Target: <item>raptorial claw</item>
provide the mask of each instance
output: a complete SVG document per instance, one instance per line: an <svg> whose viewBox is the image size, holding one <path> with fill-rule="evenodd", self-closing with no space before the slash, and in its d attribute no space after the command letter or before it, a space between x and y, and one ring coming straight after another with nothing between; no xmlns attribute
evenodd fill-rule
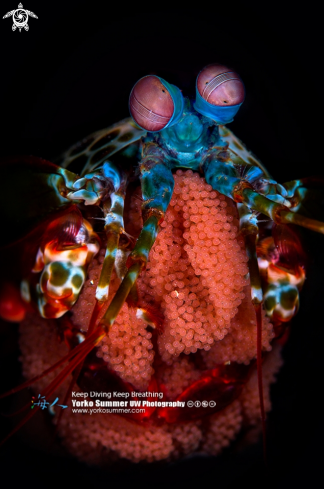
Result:
<svg viewBox="0 0 324 489"><path fill-rule="evenodd" d="M70 192L67 194L67 198L71 200L82 201L83 201L85 205L95 205L100 199L100 195L99 197L97 193L89 191L83 189L75 192Z"/></svg>
<svg viewBox="0 0 324 489"><path fill-rule="evenodd" d="M324 234L324 225L321 221L313 220L298 214L291 211L281 204L272 201L250 189L248 188L243 190L244 203L249 207L270 217L276 224L289 224L287 223L295 224L320 233Z"/></svg>

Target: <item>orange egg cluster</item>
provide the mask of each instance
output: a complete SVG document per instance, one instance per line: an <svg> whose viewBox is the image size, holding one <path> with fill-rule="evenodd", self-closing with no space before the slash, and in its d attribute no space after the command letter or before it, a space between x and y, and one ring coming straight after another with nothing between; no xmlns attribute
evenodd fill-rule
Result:
<svg viewBox="0 0 324 489"><path fill-rule="evenodd" d="M159 310L163 317L163 332L158 338L159 352L164 362L174 366L174 376L184 361L173 363L179 355L193 353L202 348L207 369L217 364L232 361L248 364L256 355L256 328L255 313L250 300L247 261L243 240L238 233L237 210L230 200L215 191L196 172L178 170L175 176L175 189L162 226L150 254L146 270L138 279L138 290L143 304ZM98 348L97 355L105 360L108 366L137 388L145 390L154 371L152 367L154 356L151 333L147 331L145 323L136 316L136 310L124 305L109 333ZM72 312L74 323L86 332L95 303L94 296L104 256L103 249L89 268L88 279ZM273 337L273 327L263 313L263 329L262 338L264 350L271 350L270 342ZM113 275L110 287L109 301L102 310L101 315L105 312L119 284L117 277ZM139 213L138 197L130 206L134 219ZM176 387L175 377L170 386L170 396L183 387L181 383ZM182 381L184 377L182 372L178 377Z"/></svg>
<svg viewBox="0 0 324 489"><path fill-rule="evenodd" d="M243 240L238 231L237 209L230 200L216 192L195 172L177 170L174 193L146 267L137 282L140 308L147 309L156 320L157 326L155 331L142 319L137 308L124 304L108 334L97 347L96 354L106 362L108 368L116 372L120 378L132 384L138 391L146 391L153 374L159 389L167 400L174 400L188 387L200 379L203 371L228 362L249 364L256 356L256 327L255 312L251 302L246 253ZM70 404L57 428L67 448L81 460L94 464L104 465L120 457L134 462L173 459L193 452L217 454L232 441L242 427L249 429L259 427L260 412L256 371L249 379L237 399L221 411L200 420L169 424L153 417L147 424L137 424L117 415L73 413ZM21 344L24 373L28 379L37 375L60 359L67 351L66 345L59 341L55 325L31 314L21 325ZM83 332L87 331L95 305L95 293L101 270L105 251L101 250L90 266L87 279L76 304L71 311L71 322ZM270 410L269 387L281 364L279 352L275 351L265 357L263 369L265 406ZM135 190L126 221L126 231L136 237L141 229L140 202ZM262 331L262 351L270 351L274 328L263 312ZM106 310L121 282L114 272L109 289L109 299L100 312L98 322ZM57 389L61 402L70 378ZM42 390L48 383L48 377L36 382L36 389ZM121 270L126 264L121 259Z"/></svg>
<svg viewBox="0 0 324 489"><path fill-rule="evenodd" d="M132 383L134 387L141 390L146 388L154 371L152 367L154 356L153 345L151 340L152 334L146 330L146 323L141 319L136 317L136 310L130 307L125 303L106 337L104 337L97 350L97 356L104 359L108 367L118 373L119 377L128 382ZM105 250L101 250L98 260L94 259L89 270L89 277L84 286L78 302L72 311L73 323L78 326L85 332L88 328L90 320L95 304L95 299L94 295L99 278L102 264L104 258ZM114 273L110 285L110 291L109 300L100 313L99 318L103 316L120 282Z"/></svg>
<svg viewBox="0 0 324 489"><path fill-rule="evenodd" d="M245 296L236 316L232 320L228 335L221 342L216 342L211 348L208 353L203 353L204 360L208 368L212 368L217 364L221 364L230 361L248 365L252 359L256 358L257 332L257 328L254 308L250 299L250 287L246 287L245 292ZM263 351L271 351L272 348L270 343L274 336L273 327L264 311L262 311L262 347Z"/></svg>
<svg viewBox="0 0 324 489"><path fill-rule="evenodd" d="M102 341L97 352L97 357L102 357L113 370L118 373L119 377L128 382L132 383L135 388L143 390L148 386L151 376L154 372L152 365L154 357L153 345L151 340L152 334L146 330L146 325L143 320L136 317L136 311L129 308L127 304L124 304L115 322L111 328L108 334Z"/></svg>
<svg viewBox="0 0 324 489"><path fill-rule="evenodd" d="M159 339L159 347L163 360L170 363L173 357L183 353L194 353L199 349L209 350L214 341L222 340L229 330L231 321L238 312L238 308L244 298L243 287L248 284L247 275L247 259L242 238L238 238L238 222L236 209L230 200L215 191L197 174L189 170L185 172L178 170L175 176L175 184L174 193L159 234L152 250L145 275L139 281L139 290L145 301L159 305L163 311L165 321L163 334Z"/></svg>

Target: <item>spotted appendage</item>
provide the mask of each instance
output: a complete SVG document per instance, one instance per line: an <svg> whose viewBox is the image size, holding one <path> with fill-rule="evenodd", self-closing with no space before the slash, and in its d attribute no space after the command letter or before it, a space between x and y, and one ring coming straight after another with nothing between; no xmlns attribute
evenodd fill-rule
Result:
<svg viewBox="0 0 324 489"><path fill-rule="evenodd" d="M261 239L257 246L258 256L258 263L261 276L264 286L264 307L269 317L271 317L275 324L288 322L294 317L298 310L299 306L299 293L306 278L302 252L298 254L291 260L294 249L291 244L289 251L290 253L290 261L284 260L287 256L287 251L281 249L280 244L276 243L272 236ZM295 234L293 236L295 248L301 248L298 238ZM288 229L284 227L285 237L285 241L292 238L291 231L288 235Z"/></svg>
<svg viewBox="0 0 324 489"><path fill-rule="evenodd" d="M77 210L73 210L53 222L45 232L43 243L37 251L36 261L32 270L33 276L22 281L22 293L26 302L30 302L32 297L36 296L39 312L43 318L59 318L73 307L78 297L86 278L86 271L92 259L99 250L99 243L97 235L93 231L91 225L85 220Z"/></svg>

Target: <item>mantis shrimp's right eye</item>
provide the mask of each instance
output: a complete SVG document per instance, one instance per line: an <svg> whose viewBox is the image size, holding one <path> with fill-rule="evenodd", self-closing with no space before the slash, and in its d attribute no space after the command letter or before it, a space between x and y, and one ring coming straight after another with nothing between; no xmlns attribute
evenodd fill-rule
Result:
<svg viewBox="0 0 324 489"><path fill-rule="evenodd" d="M131 92L129 102L130 113L136 123L142 128L148 131L153 132L160 131L165 128L176 123L182 115L183 107L183 100L182 95L179 89L173 85L171 85L159 77L153 75L149 75L141 79L136 83Z"/></svg>

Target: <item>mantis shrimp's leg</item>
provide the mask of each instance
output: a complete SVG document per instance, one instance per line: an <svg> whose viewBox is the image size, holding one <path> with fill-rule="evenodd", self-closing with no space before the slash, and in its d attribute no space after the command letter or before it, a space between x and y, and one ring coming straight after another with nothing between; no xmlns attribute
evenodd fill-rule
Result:
<svg viewBox="0 0 324 489"><path fill-rule="evenodd" d="M112 165L108 165L103 168L105 176L111 180L115 190L110 195L110 203L109 208L104 203L105 223L105 227L104 227L107 239L107 244L105 257L96 292L96 300L102 303L108 299L109 291L109 286L111 275L115 262L120 236L124 231L124 223L123 219L124 203L126 192L127 180L126 175L119 171Z"/></svg>
<svg viewBox="0 0 324 489"><path fill-rule="evenodd" d="M92 331L97 320L99 312L107 299L109 294L109 287L112 271L114 267L119 243L120 235L125 233L123 217L124 205L127 183L127 175L122 171L118 170L116 166L110 162L105 162L100 170L88 174L84 177L80 178L73 183L73 189L68 193L68 198L72 200L83 201L85 205L91 205L103 202L102 206L104 214L105 224L104 228L105 230L107 241L105 257L96 292L96 305L90 322L89 331Z"/></svg>
<svg viewBox="0 0 324 489"><path fill-rule="evenodd" d="M300 212L304 215L310 217L318 212L322 213L324 178L322 177L308 177L301 179L287 182L282 185L285 189L290 200L292 209L295 212Z"/></svg>
<svg viewBox="0 0 324 489"><path fill-rule="evenodd" d="M174 185L174 181L171 170L165 164L163 152L157 148L154 144L148 144L143 151L143 159L140 166L142 194L144 202L142 207L143 219L144 223L143 228L133 250L129 257L127 262L128 270L111 303L101 321L107 331L113 323L138 277L141 271L146 265L149 253L156 239L159 224L163 219L172 196Z"/></svg>
<svg viewBox="0 0 324 489"><path fill-rule="evenodd" d="M295 224L320 233L324 235L324 223L320 221L308 218L291 211L286 207L280 204L274 202L261 195L249 188L246 188L234 195L238 198L239 195L242 195L242 199L249 207L270 217L276 224Z"/></svg>
<svg viewBox="0 0 324 489"><path fill-rule="evenodd" d="M111 163L106 162L103 166L101 175L94 175L98 178L103 180L108 188L112 186L113 190L110 194L110 199L105 200L103 204L103 209L105 217L105 225L104 227L107 240L106 251L104 260L96 292L96 302L91 319L88 332L88 336L93 332L100 311L106 300L108 300L109 291L109 287L112 271L114 267L120 236L124 232L124 227L123 214L127 183L127 177L124 173L120 171ZM73 373L73 377L63 400L63 404L66 402L81 371L84 363L83 358L77 366ZM61 412L57 422L59 423L63 412ZM100 338L100 331L97 337Z"/></svg>
<svg viewBox="0 0 324 489"><path fill-rule="evenodd" d="M284 194L287 194L286 190L279 184L271 181L266 185L267 181L260 177L263 175L259 168L253 167L247 172L251 174L242 178L232 162L230 161L229 156L226 151L222 152L211 151L206 154L202 163L202 167L204 171L206 180L214 189L227 196L238 203L243 203L250 209L264 214L268 216L277 224L295 224L320 233L324 234L324 223L316 220L305 217L289 210L291 203L287 197L289 196L280 194L281 189L284 189ZM261 193L267 193L267 197ZM279 192L276 194L274 188Z"/></svg>
<svg viewBox="0 0 324 489"><path fill-rule="evenodd" d="M245 246L248 258L248 266L250 275L251 293L252 304L253 304L255 311L257 327L257 358L258 386L263 438L263 449L264 457L266 457L266 437L265 422L266 418L264 405L263 392L262 365L262 317L263 295L258 263L256 248L259 232L256 213L252 212L248 207L243 204L238 204L238 209L240 220L240 230L245 239Z"/></svg>
<svg viewBox="0 0 324 489"><path fill-rule="evenodd" d="M248 263L250 275L251 289L251 297L253 305L257 306L263 304L263 297L256 250L256 243L258 239L259 230L258 229L257 218L255 213L251 212L249 208L243 204L238 204L238 209L240 220L240 230L245 239L246 250L249 261Z"/></svg>

